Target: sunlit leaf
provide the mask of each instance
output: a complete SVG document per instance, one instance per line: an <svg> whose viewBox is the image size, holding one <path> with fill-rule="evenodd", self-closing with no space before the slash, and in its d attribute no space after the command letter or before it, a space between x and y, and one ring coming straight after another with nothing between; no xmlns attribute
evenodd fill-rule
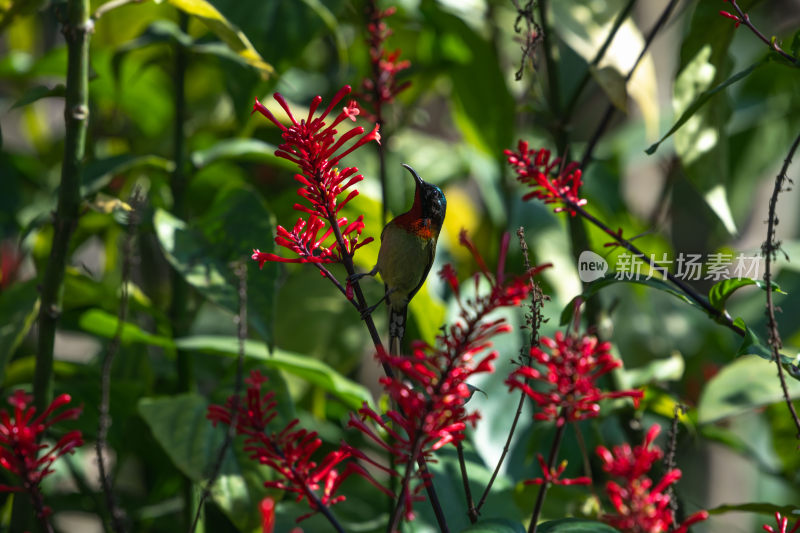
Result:
<svg viewBox="0 0 800 533"><path fill-rule="evenodd" d="M755 356L742 356L726 366L707 383L703 390L698 407L699 423L708 423L747 412L756 408L782 401L783 397L781 386L777 374L775 364ZM791 398L800 398L800 381L790 379L786 380Z"/></svg>
<svg viewBox="0 0 800 533"><path fill-rule="evenodd" d="M728 278L720 281L714 284L708 292L709 302L713 307L722 311L725 309L725 304L729 297L737 290L742 287L753 285L758 287L766 291L766 283L761 280L757 280L749 278ZM779 284L772 282L773 291L782 294L786 294L780 289Z"/></svg>
<svg viewBox="0 0 800 533"><path fill-rule="evenodd" d="M268 77L274 73L273 67L263 60L261 56L244 33L232 23L209 2L205 0L160 0L167 2L177 8L199 19L224 42L233 50L247 61L250 65L259 70L264 78Z"/></svg>
<svg viewBox="0 0 800 533"><path fill-rule="evenodd" d="M575 518L565 518L563 519L555 520L542 523L537 526L537 531L543 533L619 533L618 530L604 523L590 520Z"/></svg>

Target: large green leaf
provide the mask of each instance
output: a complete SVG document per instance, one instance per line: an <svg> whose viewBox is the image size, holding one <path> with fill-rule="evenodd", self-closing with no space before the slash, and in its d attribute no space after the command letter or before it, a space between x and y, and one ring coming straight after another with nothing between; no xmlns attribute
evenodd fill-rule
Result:
<svg viewBox="0 0 800 533"><path fill-rule="evenodd" d="M224 426L215 428L206 417L208 403L202 396L190 393L171 397L141 399L138 406L140 412L156 439L175 465L194 482L200 483L208 480L218 459L225 433ZM233 442L225 452L219 476L211 491L214 500L240 529L246 531L253 530L258 524L258 503L267 492L260 483L268 479L266 469L236 452L237 443Z"/></svg>
<svg viewBox="0 0 800 533"><path fill-rule="evenodd" d="M458 17L440 9L432 2L422 4L421 9L431 27L436 31L438 51L452 79L453 111L455 121L467 141L490 156L499 157L513 142L513 128L507 127L514 122L515 113L513 100L510 94L494 48L489 40L485 39ZM491 101L491 113L486 109Z"/></svg>
<svg viewBox="0 0 800 533"><path fill-rule="evenodd" d="M169 3L175 7L199 19L229 47L240 56L249 64L258 70L264 78L274 73L273 67L264 60L245 34L234 24L230 21L211 3L205 0L161 0Z"/></svg>
<svg viewBox="0 0 800 533"><path fill-rule="evenodd" d="M745 323L741 318L736 318L733 324L744 330L744 336L741 344L736 354L737 356L746 355L755 355L769 361L773 361L773 355L770 346L762 339L749 327ZM796 379L800 379L794 366L796 360L786 355L781 354L781 360L790 372Z"/></svg>
<svg viewBox="0 0 800 533"><path fill-rule="evenodd" d="M99 309L90 309L81 315L78 322L80 328L92 334L107 338L112 338L117 334L118 322L117 316ZM124 345L135 343L147 344L167 348L172 348L173 344L172 340L166 337L152 334L143 330L138 326L128 322L124 322L120 334L120 342Z"/></svg>
<svg viewBox="0 0 800 533"><path fill-rule="evenodd" d="M590 298L602 289L610 285L618 283L634 283L644 285L667 293L672 295L693 307L700 308L695 302L686 296L686 294L676 289L669 283L663 280L654 278L648 279L637 277L630 279L617 279L615 273L607 273L604 277L590 283L582 294L572 299L562 311L560 321L561 326L568 324L573 316L575 301L579 298L584 301Z"/></svg>
<svg viewBox="0 0 800 533"><path fill-rule="evenodd" d="M699 423L709 423L749 411L756 408L782 401L783 396L775 364L755 356L742 356L726 366L707 383L700 398L698 409ZM800 383L796 380L786 380L791 398L800 398Z"/></svg>
<svg viewBox="0 0 800 533"><path fill-rule="evenodd" d="M731 21L719 15L719 7L713 2L698 2L692 15L689 31L682 44L678 72L674 86L674 109L677 116L692 113L674 135L674 145L688 180L698 190L729 233L736 233L736 227L728 202L726 186L729 174L728 161L728 140L725 132L730 114L729 100L722 87L717 92L713 89L722 85L729 76L733 65L727 52L736 27ZM747 1L739 4L746 11L753 2ZM706 101L703 106L695 106L697 101Z"/></svg>
<svg viewBox="0 0 800 533"><path fill-rule="evenodd" d="M11 357L30 329L36 318L39 307L38 296L37 280L33 279L23 283L17 283L0 293L0 382L4 380L5 369Z"/></svg>
<svg viewBox="0 0 800 533"><path fill-rule="evenodd" d="M739 512L756 513L774 515L777 511L786 517L792 517L800 515L800 507L789 505L779 505L763 502L751 502L753 503L731 504L725 504L707 510L710 515L721 514L732 512Z"/></svg>
<svg viewBox="0 0 800 533"><path fill-rule="evenodd" d="M208 148L193 152L190 157L192 164L199 169L221 160L236 160L249 161L289 167L295 169L295 165L282 158L278 158L274 154L276 147L259 139L240 138L222 140Z"/></svg>
<svg viewBox="0 0 800 533"><path fill-rule="evenodd" d="M86 197L97 192L105 187L115 175L127 172L135 168L148 168L160 170L166 173L174 171L174 164L171 160L155 155L137 155L129 153L100 159L94 159L84 166L81 182L81 196Z"/></svg>
<svg viewBox="0 0 800 533"><path fill-rule="evenodd" d="M749 278L732 278L722 280L714 284L709 290L709 303L715 308L724 312L726 300L737 290L742 287L754 285L765 291L767 286L765 282L761 280L757 280ZM781 294L785 294L780 288L778 284L774 282L772 284L773 291Z"/></svg>
<svg viewBox="0 0 800 533"><path fill-rule="evenodd" d="M245 345L244 356L261 361L267 367L278 369L299 377L337 397L352 409L359 409L364 402L370 403L372 399L367 389L343 376L325 363L313 358L276 349L270 354L265 344L254 340L246 340ZM238 338L232 337L196 336L177 339L175 344L180 350L194 351L231 356L237 356L239 348Z"/></svg>
<svg viewBox="0 0 800 533"><path fill-rule="evenodd" d="M194 228L163 210L157 210L154 217L154 223L160 243L169 261L190 285L194 287L210 300L234 313L238 312L238 281L232 272L231 263L245 258L248 271L248 322L267 342L272 343L272 322L274 315L275 281L277 276L277 267L269 262L263 270L259 270L257 264L248 258L253 248L259 247L264 251L271 251L273 231L272 216L262 199L255 191L244 188L232 188L222 192Z"/></svg>
<svg viewBox="0 0 800 533"><path fill-rule="evenodd" d="M65 86L62 84L57 84L51 88L46 86L40 85L30 88L14 103L10 109L19 108L44 98L59 97L63 97L65 94Z"/></svg>
<svg viewBox="0 0 800 533"><path fill-rule="evenodd" d="M565 518L542 523L537 526L537 531L543 533L619 533L618 530L606 524L599 522L590 520L575 518Z"/></svg>

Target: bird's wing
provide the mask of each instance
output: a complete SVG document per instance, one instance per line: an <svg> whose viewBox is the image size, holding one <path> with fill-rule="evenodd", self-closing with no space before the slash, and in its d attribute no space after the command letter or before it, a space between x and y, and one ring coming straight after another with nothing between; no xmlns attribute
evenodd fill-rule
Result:
<svg viewBox="0 0 800 533"><path fill-rule="evenodd" d="M415 288L410 292L408 296L409 302L413 297L419 290L424 283L432 267L435 255L436 244L434 240L432 244L428 248L428 255L426 267L421 277L419 282Z"/></svg>

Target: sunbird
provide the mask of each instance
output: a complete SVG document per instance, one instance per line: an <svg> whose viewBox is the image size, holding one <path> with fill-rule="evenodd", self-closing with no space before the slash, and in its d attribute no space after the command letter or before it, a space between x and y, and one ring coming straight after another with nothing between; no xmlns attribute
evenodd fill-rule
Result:
<svg viewBox="0 0 800 533"><path fill-rule="evenodd" d="M385 295L379 302L364 311L364 315L371 313L382 301L386 301L389 308L389 339L390 353L397 356L400 352L400 344L405 332L408 303L422 286L433 264L437 241L445 216L447 202L444 194L438 186L425 182L408 164L402 164L414 177L416 184L414 202L408 211L396 217L386 224L381 233L381 243L377 263L370 272L354 276L355 279L365 276L380 273L385 285Z"/></svg>

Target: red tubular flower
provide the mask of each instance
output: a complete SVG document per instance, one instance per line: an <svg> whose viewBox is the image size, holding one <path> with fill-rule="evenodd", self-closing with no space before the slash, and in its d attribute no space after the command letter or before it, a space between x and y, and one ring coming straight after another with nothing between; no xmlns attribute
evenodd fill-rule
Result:
<svg viewBox="0 0 800 533"><path fill-rule="evenodd" d="M537 458L544 477L525 481L524 484L529 485L540 485L544 484L561 485L567 486L572 485L591 485L591 478L583 476L571 479L561 479L560 477L567 465L567 460L562 461L559 466L552 469L548 469L546 462L541 454L537 454Z"/></svg>
<svg viewBox="0 0 800 533"><path fill-rule="evenodd" d="M533 191L523 196L523 200L534 198L540 199L547 204L563 204L556 208L554 212L567 211L574 217L575 213L574 207L584 206L588 202L578 196L580 186L582 185L581 172L576 162L564 163L561 157L550 160L551 152L543 148L537 151L530 149L528 143L524 141L519 141L517 151L504 150L508 162L514 169L517 174L517 180L532 187Z"/></svg>
<svg viewBox="0 0 800 533"><path fill-rule="evenodd" d="M81 432L77 430L69 431L54 444L50 445L40 443L44 434L51 426L61 421L78 419L83 407L76 407L60 410L72 400L68 394L63 394L55 398L42 414L34 418L37 409L31 405L33 398L21 390L16 390L8 399L9 405L13 407L13 416L5 409L0 410L0 466L17 476L20 480L21 486L0 485L0 491L28 492L40 519L44 519L51 510L44 506L39 486L44 477L53 472L52 465L59 457L72 452L83 444Z"/></svg>
<svg viewBox="0 0 800 533"><path fill-rule="evenodd" d="M777 528L776 530L771 526L765 524L762 526L764 530L770 533L793 533L797 532L800 527L800 520L797 521L791 529L787 529L788 527L788 518L782 516L780 512L776 512L775 517Z"/></svg>
<svg viewBox="0 0 800 533"><path fill-rule="evenodd" d="M660 430L660 426L654 425L649 430L642 444L632 448L627 444L613 447L613 452L602 446L597 448L596 452L603 462L603 469L620 480L621 484L609 480L606 485L606 492L617 513L601 515L601 520L625 533L660 533L664 532L685 533L691 525L707 519L708 514L705 510L694 513L678 526L674 524L673 512L670 507L672 497L667 489L681 478L681 471L677 468L667 472L656 485L648 475L653 464L663 456L662 450L653 443Z"/></svg>
<svg viewBox="0 0 800 533"><path fill-rule="evenodd" d="M485 263L464 233L461 241L474 253L482 271L475 275L476 288L482 277L491 285L488 293L477 293L474 298L461 301L453 268L445 266L441 275L450 282L461 306L459 318L437 338L436 348L417 340L410 356L393 356L381 351L377 357L394 369L394 376L379 379L397 409L388 411L384 417L365 404L359 411L360 418L352 414L349 425L358 429L394 457L395 464L405 464L408 469L421 457L430 458L435 451L449 443L457 443L464 439L467 425L475 426L480 415L476 412L467 410L466 404L472 394L466 380L475 374L493 372L493 363L499 354L490 350L493 336L512 330L504 319L486 320L489 314L500 307L516 305L528 295L529 287L524 278L511 277L504 283L497 282L506 278L502 272L493 277L485 267ZM413 517L411 503L425 481L412 490L406 490L405 518ZM363 453L355 451L354 455L375 465L394 475L399 475L393 466L378 465ZM379 426L388 437L388 442L373 426Z"/></svg>
<svg viewBox="0 0 800 533"><path fill-rule="evenodd" d="M326 263L340 262L344 254L352 257L356 249L372 241L372 237L358 243L359 237L364 227L363 216L350 223L339 215L340 210L359 193L354 186L363 179L356 167L347 167L340 170L337 166L345 156L371 141L381 142L377 124L368 134L360 125L339 136L336 127L346 119L356 120L359 110L354 100L350 101L328 124L325 120L335 107L352 90L348 85L339 90L327 107L317 118L314 114L323 100L318 96L312 100L307 118L298 121L279 92L273 96L290 118L291 125L285 126L257 99L252 112L258 111L281 129L283 141L274 154L297 164L301 172L294 177L301 185L298 194L305 202L293 206L308 218L299 218L291 232L279 226L275 243L295 253L296 257L287 258L254 250L252 258L262 266L267 261ZM337 239L327 247L323 243L333 235ZM344 147L354 139L354 143Z"/></svg>
<svg viewBox="0 0 800 533"><path fill-rule="evenodd" d="M541 343L551 351L546 352L537 347L532 347L530 351L531 356L540 366L522 366L512 372L506 382L510 390L519 389L525 392L543 411L533 415L535 419L553 421L559 426L569 421L576 421L597 416L600 410L599 401L612 398L627 397L633 398L636 404L643 396L643 392L639 390L604 392L595 384L598 378L622 364L610 354L610 343L605 342L601 343L594 337L586 335L579 337L565 337L560 331L555 334L555 339L543 338ZM539 390L535 389L528 381L538 381L543 385Z"/></svg>
<svg viewBox="0 0 800 533"><path fill-rule="evenodd" d="M402 50L387 51L384 46L386 39L393 33L384 20L396 12L394 6L383 10L379 9L375 0L367 1L365 8L367 19L367 42L369 46L370 60L372 69L371 78L366 78L362 83L362 99L372 105L374 113L367 113L369 119L380 123L383 119L382 105L393 102L397 94L408 88L412 84L408 82L398 83L397 78L398 73L409 68L411 63L407 60L398 61Z"/></svg>
<svg viewBox="0 0 800 533"><path fill-rule="evenodd" d="M735 27L738 28L739 26L743 21L737 16L723 10L720 10L719 13L720 15L733 20L735 21Z"/></svg>
<svg viewBox="0 0 800 533"><path fill-rule="evenodd" d="M271 390L262 394L261 387L267 380L255 369L246 381L248 386L244 402L234 395L229 398L224 406L210 405L206 416L215 425L220 422L229 425L234 423L237 434L245 436L245 451L250 454L250 458L270 467L280 475L280 479L264 482L265 487L275 488L296 494L296 502L306 498L313 512L298 518L298 522L320 510L319 505L330 506L344 500L344 496L335 494L342 482L353 472L362 473L360 468L347 468L341 473L335 468L350 456L349 450L343 447L328 453L318 464L311 457L322 444L316 432L295 428L300 423L296 418L278 432L270 432L267 427L276 416L274 394Z"/></svg>

